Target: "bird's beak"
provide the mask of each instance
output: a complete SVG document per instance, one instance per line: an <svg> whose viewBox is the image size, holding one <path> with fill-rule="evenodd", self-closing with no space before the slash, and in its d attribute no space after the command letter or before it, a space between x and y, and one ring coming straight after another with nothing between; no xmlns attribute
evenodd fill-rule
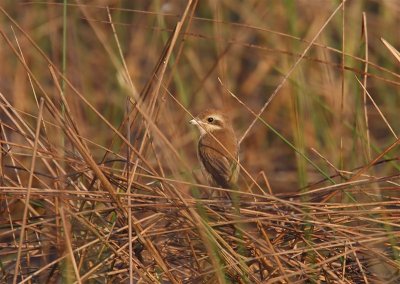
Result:
<svg viewBox="0 0 400 284"><path fill-rule="evenodd" d="M193 125L199 125L198 120L197 122L196 118L193 119L188 122Z"/></svg>
<svg viewBox="0 0 400 284"><path fill-rule="evenodd" d="M193 119L188 122L192 125L195 125L199 130L201 135L203 135L207 132L206 131L203 126L204 125L200 119L196 117L196 118Z"/></svg>

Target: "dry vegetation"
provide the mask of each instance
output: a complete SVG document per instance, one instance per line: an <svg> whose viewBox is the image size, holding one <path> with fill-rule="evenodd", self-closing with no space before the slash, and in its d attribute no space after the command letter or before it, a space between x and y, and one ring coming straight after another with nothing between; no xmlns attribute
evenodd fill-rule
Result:
<svg viewBox="0 0 400 284"><path fill-rule="evenodd" d="M400 283L399 227L400 205L399 145L400 69L400 2L395 0L349 0L345 2L325 0L247 1L234 0L196 1L133 1L99 0L62 3L3 0L0 13L1 46L0 53L0 283L341 283ZM187 124L192 115L209 106L225 108L232 114L241 144L240 215L222 193L211 199L199 198L206 188L195 153L198 133Z"/></svg>

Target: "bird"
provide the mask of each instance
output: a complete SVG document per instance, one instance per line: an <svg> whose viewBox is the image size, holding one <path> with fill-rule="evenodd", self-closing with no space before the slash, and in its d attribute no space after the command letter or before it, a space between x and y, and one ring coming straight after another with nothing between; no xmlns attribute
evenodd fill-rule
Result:
<svg viewBox="0 0 400 284"><path fill-rule="evenodd" d="M229 189L234 189L239 175L239 145L232 124L230 117L221 109L210 108L203 111L188 123L197 126L200 136L197 147L197 152L203 175L205 176L210 186L219 187Z"/></svg>

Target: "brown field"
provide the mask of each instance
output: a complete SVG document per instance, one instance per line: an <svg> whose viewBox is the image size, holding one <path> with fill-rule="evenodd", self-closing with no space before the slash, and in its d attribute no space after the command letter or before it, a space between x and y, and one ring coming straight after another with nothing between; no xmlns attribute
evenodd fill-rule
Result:
<svg viewBox="0 0 400 284"><path fill-rule="evenodd" d="M396 0L279 0L271 1L249 0L170 0L17 1L2 0L0 8L0 283L400 283L400 184L399 141L400 118L400 2ZM210 107L222 108L233 117L235 131L240 143L240 176L235 190L208 186L201 172L196 152L199 132L188 123L199 111ZM229 198L237 195L238 202Z"/></svg>

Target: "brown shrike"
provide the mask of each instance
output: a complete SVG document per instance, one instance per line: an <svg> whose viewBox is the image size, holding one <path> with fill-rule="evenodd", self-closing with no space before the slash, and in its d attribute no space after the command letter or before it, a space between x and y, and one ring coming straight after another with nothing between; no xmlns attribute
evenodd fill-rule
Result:
<svg viewBox="0 0 400 284"><path fill-rule="evenodd" d="M198 144L198 158L201 164L203 174L207 179L210 185L225 188L233 188L237 181L240 168L238 164L239 160L239 149L238 142L233 129L232 124L228 116L223 111L215 109L207 109L190 121L191 124L196 125L200 132L200 138Z"/></svg>

